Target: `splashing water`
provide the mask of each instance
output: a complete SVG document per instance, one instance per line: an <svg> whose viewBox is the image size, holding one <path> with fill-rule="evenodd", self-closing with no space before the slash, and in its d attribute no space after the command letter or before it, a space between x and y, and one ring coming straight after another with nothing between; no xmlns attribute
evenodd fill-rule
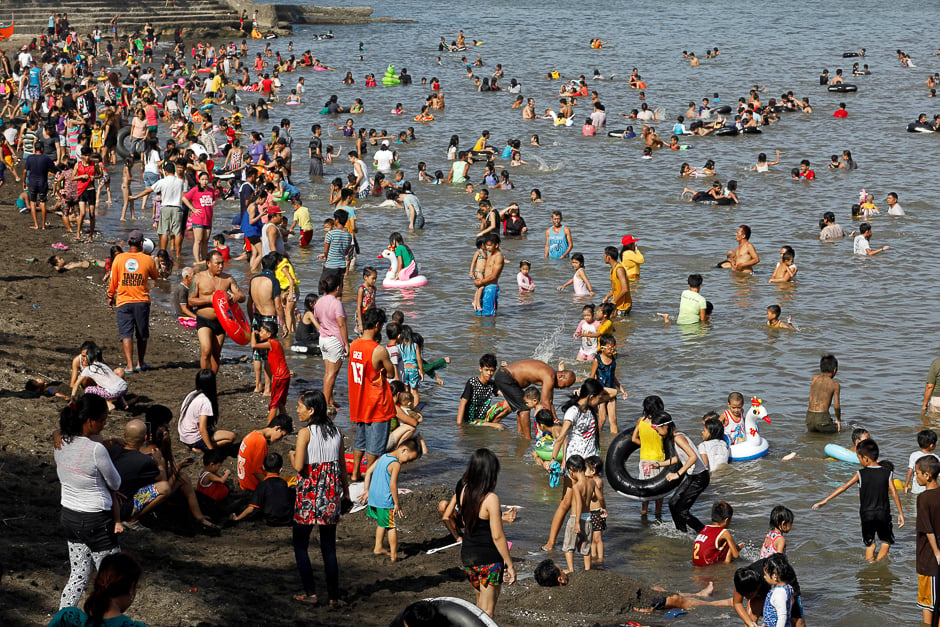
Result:
<svg viewBox="0 0 940 627"><path fill-rule="evenodd" d="M549 363L556 349L560 346L564 329L564 323L562 322L544 339L537 345L531 356L532 359L540 360L544 362Z"/></svg>

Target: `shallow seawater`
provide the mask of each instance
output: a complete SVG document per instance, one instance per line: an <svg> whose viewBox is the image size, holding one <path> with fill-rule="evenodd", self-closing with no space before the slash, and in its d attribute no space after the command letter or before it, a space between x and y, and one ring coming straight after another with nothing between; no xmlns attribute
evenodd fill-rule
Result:
<svg viewBox="0 0 940 627"><path fill-rule="evenodd" d="M282 115L292 119L296 178L319 224L329 180L351 170L342 156L315 185L306 179L309 124L338 122L316 114L331 93L347 106L359 96L367 108L355 124L396 132L415 125L418 141L398 147L408 179L417 184L416 163L447 172L446 145L452 133L468 149L485 127L497 149L509 139L522 139L524 166L509 169L517 190L491 192L496 207L519 201L530 234L503 242L507 263L498 318L475 318L467 272L477 228L476 205L459 187L416 185L429 227L407 239L430 283L412 292L380 291L380 306L400 310L425 337L427 358L451 356L442 387L425 385L425 435L433 454L407 470L404 484L455 483L471 450L484 445L499 453L503 466L499 490L502 502L526 507L507 532L518 555L536 552L544 542L557 496L529 457L528 443L505 431L454 427L457 400L481 353L492 351L507 362L534 356L552 363L563 358L584 377L589 369L573 361L579 344L572 337L583 302L554 290L572 275L569 263L543 260L544 232L552 210L562 210L600 301L608 286L602 251L628 233L637 236L647 261L634 291L634 314L617 325L619 376L631 396L617 407L621 426L631 427L644 396L658 393L683 430L699 441L701 414L721 407L732 389L764 400L773 421L761 429L772 445L769 457L720 470L694 512L707 521L711 502L723 498L734 504L733 536L747 543L745 558L756 558L772 506L786 503L797 515L788 543L811 623L878 625L892 619L908 625L918 619L914 565L914 499L901 496L908 519L887 564L865 565L854 490L816 513L809 506L852 475L853 466L823 459L822 447L832 440L846 445L849 436L808 435L803 426L810 377L827 351L839 356L845 424L865 425L900 470L915 447L923 380L938 345L932 333L940 300L930 278L937 231L935 169L938 137L904 132L907 123L938 108L926 97L925 77L939 70L925 6L904 0L886 8L874 2L801 7L783 3L625 3L578 8L558 2L477 3L467 7L404 1L384 5L379 13L418 19L417 23L332 27L335 40L312 41L328 27L297 27L293 37L296 56L309 49L337 72L302 71L282 78L289 89L303 75L308 83L303 107L276 107L269 122L245 124L266 134ZM789 114L757 136L693 138L688 152L659 151L651 161L642 161L639 141L581 137L578 127L590 110L582 100L572 128L554 128L544 121L524 122L507 94L476 93L465 78L458 54L436 52L441 34L452 40L460 28L485 44L464 54L484 57L483 77L499 62L541 112L557 103L558 82L544 79L553 68L567 78L616 73L614 81L589 81L607 107L610 128L623 128L616 113L640 106L624 79L637 66L647 83L646 101L668 113L656 126L664 138L688 103L719 92L723 104L732 104L754 84L764 86L763 101L790 90L813 101L814 115ZM728 592L732 567L692 572L689 540L666 525L641 521L638 504L608 493L609 529L605 537L609 568L686 592L711 579ZM853 258L851 240L821 245L816 224L824 211L834 211L847 232L855 227L848 212L863 187L874 193L881 208L886 194L896 190L908 216L875 218L873 245L892 249L872 259ZM678 178L682 161L697 167L714 158L721 182L736 178L742 204L736 208L699 206L679 200L684 185L705 189L710 180ZM664 326L655 312L675 312L689 273L704 275L703 294L715 304L714 322L705 330ZM375 261L391 230L407 231L403 214L370 201L360 208L360 268ZM856 78L857 94L831 94L817 84L821 68L852 70L840 53L867 47L872 76ZM748 224L762 260L754 276L737 276L712 268L731 247L739 224ZM416 113L428 92L419 79L439 77L448 105L428 127L388 113L397 102ZM800 270L796 284L779 287L766 283L782 245L794 246ZM407 67L418 85L365 89L364 73L380 75L388 63ZM315 249L293 252L304 294L315 289L320 269ZM799 333L765 329L766 306L776 303L799 325ZM536 295L519 299L512 280L521 259L531 260ZM319 359L290 355L295 376L318 384L323 370ZM759 153L781 150L781 162L766 175L747 171ZM827 170L829 155L850 149L860 169L849 172ZM693 70L681 56L683 48L699 54L716 45L723 54ZM811 185L790 180L789 169L810 158L818 178ZM101 219L102 227L126 233L133 225L116 221L119 205ZM323 144L353 148L337 129L327 127ZM901 68L894 51L909 51L917 68ZM216 229L227 228L230 203L217 210ZM851 113L844 121L830 117L841 100ZM529 205L529 189L540 188L546 203ZM592 36L611 41L602 51L587 47ZM345 70L353 71L357 85L340 85ZM288 39L271 40L272 48L286 54ZM532 133L540 134L541 148L528 146ZM789 450L799 453L793 462L780 461ZM250 42L252 58L264 43ZM345 376L337 392L345 397Z"/></svg>

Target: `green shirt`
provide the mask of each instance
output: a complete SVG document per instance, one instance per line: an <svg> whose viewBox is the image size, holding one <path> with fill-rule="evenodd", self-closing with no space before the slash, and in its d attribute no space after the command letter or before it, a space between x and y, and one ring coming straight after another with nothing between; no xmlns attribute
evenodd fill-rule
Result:
<svg viewBox="0 0 940 627"><path fill-rule="evenodd" d="M395 250L395 255L401 257L402 261L402 266L399 271L407 267L414 261L414 257L404 245L398 245Z"/></svg>
<svg viewBox="0 0 940 627"><path fill-rule="evenodd" d="M680 298L679 312L676 320L677 324L692 324L700 322L701 318L700 312L706 308L706 299L700 294L691 290L685 290L682 294Z"/></svg>

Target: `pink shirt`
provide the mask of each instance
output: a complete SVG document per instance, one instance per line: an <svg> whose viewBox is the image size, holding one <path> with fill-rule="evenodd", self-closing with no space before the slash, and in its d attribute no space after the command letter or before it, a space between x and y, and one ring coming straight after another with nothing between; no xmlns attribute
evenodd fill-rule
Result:
<svg viewBox="0 0 940 627"><path fill-rule="evenodd" d="M197 187L192 187L184 196L193 204L193 208L190 218L191 224L200 226L211 227L212 224L215 194L214 190L210 189L202 191Z"/></svg>
<svg viewBox="0 0 940 627"><path fill-rule="evenodd" d="M325 295L318 300L314 308L314 315L321 327L321 336L334 337L342 339L338 322L339 318L347 318L341 301L332 295Z"/></svg>

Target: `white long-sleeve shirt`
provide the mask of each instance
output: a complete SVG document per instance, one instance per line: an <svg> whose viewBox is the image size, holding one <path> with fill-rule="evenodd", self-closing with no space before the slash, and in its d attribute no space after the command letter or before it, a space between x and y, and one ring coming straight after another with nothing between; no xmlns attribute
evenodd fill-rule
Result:
<svg viewBox="0 0 940 627"><path fill-rule="evenodd" d="M62 448L54 451L54 457L61 486L61 506L72 511L90 513L110 510L112 505L111 490L117 490L121 484L121 478L104 445L83 436L77 436L68 443L64 443Z"/></svg>

